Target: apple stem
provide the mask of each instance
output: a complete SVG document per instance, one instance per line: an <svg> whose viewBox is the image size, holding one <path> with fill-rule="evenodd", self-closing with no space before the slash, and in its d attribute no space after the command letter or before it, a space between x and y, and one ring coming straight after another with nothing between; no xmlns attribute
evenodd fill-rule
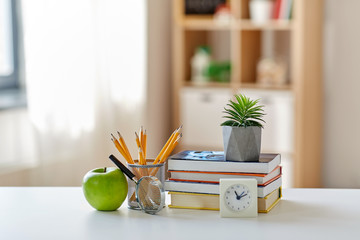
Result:
<svg viewBox="0 0 360 240"><path fill-rule="evenodd" d="M104 169L104 173L106 173L107 168L105 166Z"/></svg>

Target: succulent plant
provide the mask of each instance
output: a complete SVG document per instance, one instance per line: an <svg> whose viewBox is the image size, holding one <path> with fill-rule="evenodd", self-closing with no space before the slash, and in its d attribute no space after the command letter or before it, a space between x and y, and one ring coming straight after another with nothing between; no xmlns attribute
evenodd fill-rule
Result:
<svg viewBox="0 0 360 240"><path fill-rule="evenodd" d="M264 106L259 104L260 99L252 100L244 95L240 93L239 95L235 95L236 101L229 100L229 103L227 104L228 108L225 107L223 113L226 114L222 117L229 119L222 123L221 126L243 127L256 126L263 128L263 123L266 123L263 119L264 114Z"/></svg>

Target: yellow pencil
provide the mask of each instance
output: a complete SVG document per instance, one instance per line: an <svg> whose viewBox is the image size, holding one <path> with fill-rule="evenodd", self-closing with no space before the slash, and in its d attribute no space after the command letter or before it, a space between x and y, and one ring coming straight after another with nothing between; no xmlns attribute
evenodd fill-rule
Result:
<svg viewBox="0 0 360 240"><path fill-rule="evenodd" d="M139 137L141 146L143 143L144 134L143 130L143 126L141 126L139 132Z"/></svg>
<svg viewBox="0 0 360 240"><path fill-rule="evenodd" d="M167 159L168 157L174 149L178 144L181 137L180 135L174 143L164 155L164 156L159 163L160 164L164 163ZM149 175L151 176L155 176L159 170L159 168L156 168L152 171L151 171Z"/></svg>
<svg viewBox="0 0 360 240"><path fill-rule="evenodd" d="M164 154L164 153L169 146L170 145L174 144L173 143L177 138L180 133L181 128L182 130L182 125L174 131L162 149L156 158L154 162L154 164L158 164L162 158L162 157Z"/></svg>
<svg viewBox="0 0 360 240"><path fill-rule="evenodd" d="M141 147L138 148L139 154L139 161L141 165L146 165L146 161L143 157L143 152Z"/></svg>
<svg viewBox="0 0 360 240"><path fill-rule="evenodd" d="M134 160L132 158L128 148L122 136L118 130L117 132L119 136L119 140L120 144L124 150L126 154L127 154L131 164L134 164Z"/></svg>
<svg viewBox="0 0 360 240"><path fill-rule="evenodd" d="M142 144L143 150L143 154L146 161L147 144L147 134L145 129L144 136L143 135L144 138Z"/></svg>
<svg viewBox="0 0 360 240"><path fill-rule="evenodd" d="M180 127L175 133L172 138L166 149L160 159L160 162L163 158L163 156L169 152L172 147L172 146L177 139L178 141L178 137L180 133L179 130L180 132Z"/></svg>
<svg viewBox="0 0 360 240"><path fill-rule="evenodd" d="M115 146L124 158L128 163L132 163L131 162L127 155L119 143L117 139L116 141L116 138L111 134L113 138L111 139L115 145Z"/></svg>
<svg viewBox="0 0 360 240"><path fill-rule="evenodd" d="M146 161L146 129L145 131L142 125L139 132L140 144L142 148L144 158Z"/></svg>
<svg viewBox="0 0 360 240"><path fill-rule="evenodd" d="M143 153L139 138L138 134L135 131L136 138L136 140L135 138L139 151L139 162L141 165L145 165L146 163L146 161L144 161Z"/></svg>
<svg viewBox="0 0 360 240"><path fill-rule="evenodd" d="M182 134L179 134L181 135L177 137L175 141L172 141L174 142L170 145L169 146L168 148L163 155L160 161L160 163L164 163L175 148L178 144L180 139L182 136Z"/></svg>
<svg viewBox="0 0 360 240"><path fill-rule="evenodd" d="M153 164L157 164L160 160L161 157L168 146L172 140L174 135L177 130L177 128L171 135L164 146L163 147L154 161Z"/></svg>

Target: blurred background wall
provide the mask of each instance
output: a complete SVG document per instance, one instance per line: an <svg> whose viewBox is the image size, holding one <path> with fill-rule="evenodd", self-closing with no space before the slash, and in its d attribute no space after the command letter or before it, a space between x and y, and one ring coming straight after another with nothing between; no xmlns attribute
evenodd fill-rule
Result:
<svg viewBox="0 0 360 240"><path fill-rule="evenodd" d="M170 99L171 77L171 39L172 3L167 0L153 0L151 1L137 1L138 5L129 4L125 9L114 1L105 1L101 4L97 1L83 1L72 7L74 11L73 18L67 20L77 22L69 39L79 39L78 45L83 46L86 37L93 38L90 43L91 55L88 59L92 59L96 62L82 65L84 69L80 71L75 60L72 64L58 65L51 70L54 75L66 67L79 69L77 78L82 78L84 73L95 82L113 79L101 95L97 95L105 105L96 105L102 110L95 120L96 131L92 133L82 132L75 145L70 148L68 143L62 145L58 142L60 149L55 146L43 151L39 146L44 146L44 137L38 134L39 128L33 128L33 123L26 108L0 110L0 175L0 186L21 185L80 185L82 177L89 169L111 164L107 161L107 154L115 151L110 140L110 133L120 129L131 142L135 131L143 124L149 131L149 154L155 156L171 132L171 103ZM357 123L360 119L358 88L360 89L358 62L360 54L360 31L357 26L360 18L356 11L360 8L360 2L356 0L324 0L324 35L324 136L323 187L360 187L360 163L357 152L358 141L357 137L360 133L360 128ZM129 75L123 74L121 66L113 64L124 55L123 42L126 38L130 46L133 35L144 36L137 44L144 44L144 53L138 53L146 59L143 65L144 77L143 90L136 89L132 94L142 95L141 105L123 107L132 100L106 95L116 89L126 90L132 80L131 75L136 69L127 68ZM119 17L122 8L124 15L128 11L144 11L143 21L138 18L135 25L128 24L131 15L126 18ZM40 45L31 49L32 53L28 57L48 49L58 48L61 53L61 45ZM38 0L31 3L33 10L37 4L45 9L53 4L60 4L53 1ZM61 146L65 149L61 160L40 160L44 158L48 159L60 152ZM25 67L37 69L38 73L42 73L41 64L32 66L31 62ZM78 35L78 28L88 27L86 35ZM23 3L27 8L23 14L29 16L30 3ZM76 16L80 13L89 20L79 21ZM77 153L70 157L66 149L79 148L72 151ZM100 62L95 61L99 55L99 51L107 54L100 57ZM131 114L125 109L137 109L136 113ZM63 42L61 34L58 34L59 43ZM37 36L32 33L31 37L35 42ZM10 159L18 164L5 163ZM64 1L62 7L72 3ZM53 60L46 57L45 64ZM125 57L122 61L126 63L129 59ZM37 21L44 21L39 15ZM133 53L131 47L127 54ZM84 3L87 7L85 12L83 8ZM95 69L96 63L101 68ZM137 28L135 33L130 29ZM127 79L122 83L119 79ZM132 151L137 151L134 146ZM137 81L141 81L141 75Z"/></svg>
<svg viewBox="0 0 360 240"><path fill-rule="evenodd" d="M148 136L152 145L149 150L150 156L156 156L171 132L171 92L168 90L171 89L171 59L172 53L171 49L172 13L171 11L172 1L160 0L154 0L147 4L147 70L148 68L147 77L148 81L147 86L147 90L146 127L152 134Z"/></svg>
<svg viewBox="0 0 360 240"><path fill-rule="evenodd" d="M1 180L0 185L79 185L83 176L89 169L109 164L108 155L115 150L110 135L120 131L126 140L131 139L130 151L134 154L137 150L133 135L146 120L147 86L147 8L146 1L137 1L133 3L124 3L117 1L90 1L84 0L74 1L50 1L38 0L30 2L2 0L2 2L14 3L22 20L19 32L23 33L22 43L24 63L24 77L22 81L26 87L27 106L4 106L0 113L1 129ZM2 91L2 104L17 97L9 93L9 88Z"/></svg>
<svg viewBox="0 0 360 240"><path fill-rule="evenodd" d="M360 86L360 73L359 68L360 46L360 30L358 27L360 17L356 10L360 8L360 1L354 0L346 0L342 1L332 0L325 0L325 7L324 32L324 89L325 96L324 123L324 161L323 169L324 176L323 180L326 187L360 187L360 163L357 151L360 143L358 137L360 133L360 128L358 124L360 120L360 96L359 92Z"/></svg>

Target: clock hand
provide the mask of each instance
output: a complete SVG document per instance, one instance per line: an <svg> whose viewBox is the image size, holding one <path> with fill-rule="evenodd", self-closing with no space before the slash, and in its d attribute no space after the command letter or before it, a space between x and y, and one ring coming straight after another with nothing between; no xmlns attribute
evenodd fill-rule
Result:
<svg viewBox="0 0 360 240"><path fill-rule="evenodd" d="M247 194L243 194L245 195L241 195L240 198L247 196Z"/></svg>
<svg viewBox="0 0 360 240"><path fill-rule="evenodd" d="M243 197L247 196L247 192L246 194L244 194L244 190L239 197L236 199L239 200Z"/></svg>
<svg viewBox="0 0 360 240"><path fill-rule="evenodd" d="M236 195L236 199L239 200L243 197L244 191L239 195L238 195L236 191L234 191Z"/></svg>
<svg viewBox="0 0 360 240"><path fill-rule="evenodd" d="M234 191L236 195L236 199L239 200L241 199L241 194L243 194L243 191L239 196L236 191Z"/></svg>

